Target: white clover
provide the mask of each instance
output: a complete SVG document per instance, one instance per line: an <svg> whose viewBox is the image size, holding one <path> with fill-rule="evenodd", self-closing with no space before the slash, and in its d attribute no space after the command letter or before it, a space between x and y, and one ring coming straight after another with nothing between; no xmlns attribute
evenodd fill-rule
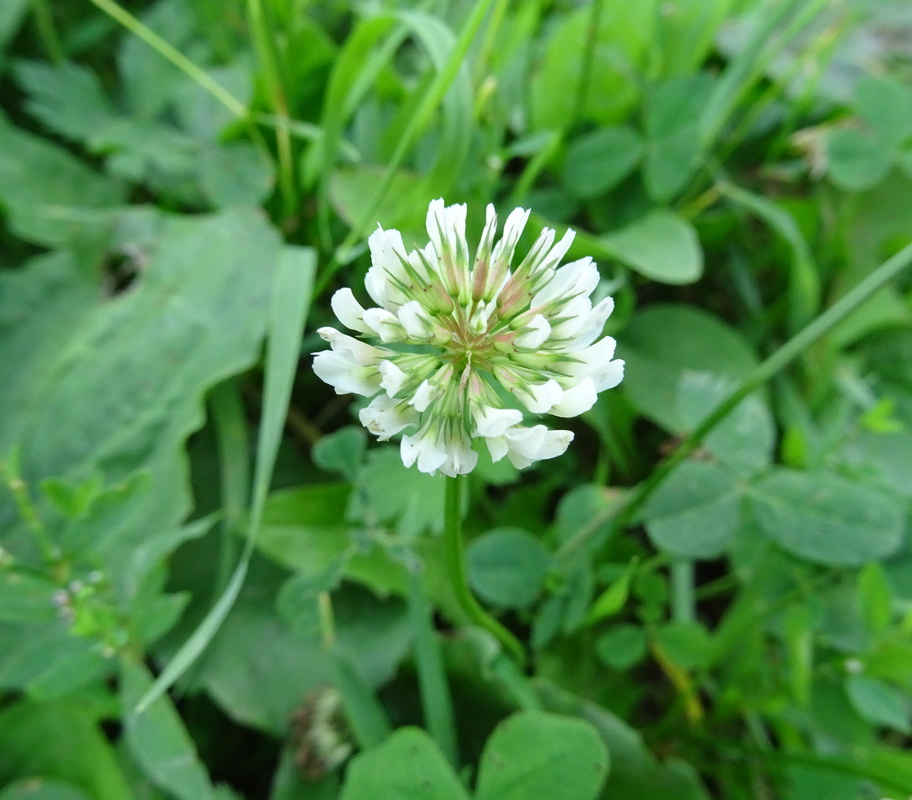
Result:
<svg viewBox="0 0 912 800"><path fill-rule="evenodd" d="M507 457L518 469L563 454L574 437L570 430L549 430L544 424L523 425L524 413L574 417L593 407L598 393L615 386L623 379L624 362L614 358L615 340L600 335L614 304L610 297L593 306L590 298L600 277L591 257L558 266L575 238L570 230L554 245L555 231L545 228L519 266L513 266L515 249L530 213L517 208L507 217L502 238L496 242L497 216L492 205L487 206L485 226L472 263L466 237L466 205L449 206L439 199L430 203L427 216L428 246L407 252L399 231L379 229L368 239L372 262L364 286L377 307L363 308L349 288L337 290L330 305L337 318L360 338L326 327L317 331L332 349L315 354L314 371L340 394L355 393L374 399L359 413L362 424L382 441L402 431L401 454L404 465L453 476L470 472L479 460L472 442L483 439L494 461Z"/></svg>

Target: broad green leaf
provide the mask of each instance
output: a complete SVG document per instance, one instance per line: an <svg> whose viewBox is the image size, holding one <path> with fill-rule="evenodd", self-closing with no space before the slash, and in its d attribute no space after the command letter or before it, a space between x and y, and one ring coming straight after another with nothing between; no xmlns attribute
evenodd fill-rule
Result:
<svg viewBox="0 0 912 800"><path fill-rule="evenodd" d="M67 783L41 778L30 777L13 783L0 792L0 800L91 800L86 794Z"/></svg>
<svg viewBox="0 0 912 800"><path fill-rule="evenodd" d="M622 671L627 670L643 660L647 652L647 642L644 630L641 626L624 623L613 627L598 637L594 643L594 650L597 657L605 664L614 669Z"/></svg>
<svg viewBox="0 0 912 800"><path fill-rule="evenodd" d="M658 203L666 202L681 190L699 165L701 150L699 139L699 115L713 87L714 81L706 72L667 80L649 87L645 101L644 126L647 139L643 179L650 197Z"/></svg>
<svg viewBox="0 0 912 800"><path fill-rule="evenodd" d="M858 674L847 676L845 683L845 690L854 708L868 721L878 726L886 727L908 734L912 731L912 706L907 693L880 680L864 675Z"/></svg>
<svg viewBox="0 0 912 800"><path fill-rule="evenodd" d="M874 634L880 634L888 628L893 617L893 596L887 576L882 566L876 562L872 562L864 567L859 573L857 587L857 594L860 610L869 630Z"/></svg>
<svg viewBox="0 0 912 800"><path fill-rule="evenodd" d="M841 128L834 131L827 140L828 168L827 174L836 186L849 192L859 192L874 187L886 177L891 167L893 154L881 143L863 132L848 128Z"/></svg>
<svg viewBox="0 0 912 800"><path fill-rule="evenodd" d="M205 768L198 757L195 746L170 698L163 695L141 712L135 710L137 704L152 684L152 677L144 665L125 656L121 662L121 708L124 721L126 741L133 757L154 783L182 800L205 800L213 797L213 787Z"/></svg>
<svg viewBox="0 0 912 800"><path fill-rule="evenodd" d="M611 125L622 121L639 97L639 88L635 76L648 59L653 41L652 35L658 14L656 0L644 0L637 3L614 2L603 5L602 14L594 15L589 7L580 7L560 16L529 86L532 128L560 130L586 119L600 125ZM592 54L588 74L584 74L586 60L581 57L582 42L591 42ZM580 85L585 86L585 95L580 96Z"/></svg>
<svg viewBox="0 0 912 800"><path fill-rule="evenodd" d="M471 542L467 549L466 560L470 585L481 597L490 603L508 608L523 608L532 604L540 594L549 566L550 559L548 553L539 540L524 530L516 528L499 528L487 532Z"/></svg>
<svg viewBox="0 0 912 800"><path fill-rule="evenodd" d="M697 622L672 621L661 625L655 631L656 640L666 656L679 667L686 670L693 669L698 669L709 664L712 656L712 640L705 626Z"/></svg>
<svg viewBox="0 0 912 800"><path fill-rule="evenodd" d="M323 470L336 472L353 482L362 463L367 441L366 433L363 427L352 425L322 437L315 443L312 452L313 462Z"/></svg>
<svg viewBox="0 0 912 800"><path fill-rule="evenodd" d="M626 126L600 128L571 141L568 147L563 169L563 182L570 194L583 199L594 198L610 190L631 173L639 161L642 150L642 144L637 132Z"/></svg>
<svg viewBox="0 0 912 800"><path fill-rule="evenodd" d="M480 761L476 800L526 800L535 796L552 800L593 800L598 797L608 772L609 753L594 727L583 720L545 712L531 711L513 715L499 725L487 741Z"/></svg>
<svg viewBox="0 0 912 800"><path fill-rule="evenodd" d="M752 371L757 362L756 356L739 333L708 313L691 306L655 304L635 315L619 340L618 355L627 361L622 390L635 408L670 432L679 433L689 430L690 426L681 417L678 405L678 394L682 375L688 371L710 373L739 381Z"/></svg>
<svg viewBox="0 0 912 800"><path fill-rule="evenodd" d="M702 63L713 46L718 30L725 22L736 0L718 0L708 3L703 0L677 0L674 5L665 7L659 15L657 23L657 40L663 74L673 76L690 76Z"/></svg>
<svg viewBox="0 0 912 800"><path fill-rule="evenodd" d="M469 800L469 796L450 766L429 736L421 729L408 727L398 730L380 746L364 751L355 757L349 765L339 800Z"/></svg>
<svg viewBox="0 0 912 800"><path fill-rule="evenodd" d="M198 164L201 186L206 196L215 207L229 207L233 205L255 205L264 201L272 190L274 182L273 164L269 157L254 146L241 142L236 142L225 145L209 147L203 150Z"/></svg>
<svg viewBox="0 0 912 800"><path fill-rule="evenodd" d="M639 220L618 231L599 237L600 244L617 259L645 277L664 283L676 285L692 283L701 277L703 270L703 254L697 234L691 225L681 217L670 211L659 209L651 212Z"/></svg>
<svg viewBox="0 0 912 800"><path fill-rule="evenodd" d="M84 220L91 219L93 210L109 208L121 203L124 192L119 184L99 175L68 152L47 140L14 128L0 114L0 203L7 214L9 227L17 236L39 245L56 246L65 243L82 230Z"/></svg>
<svg viewBox="0 0 912 800"><path fill-rule="evenodd" d="M704 446L724 464L733 468L737 473L750 475L771 462L775 443L775 424L771 412L761 395L754 394L746 398L733 409L731 413L716 426L703 441ZM731 381L708 372L688 372L682 375L678 391L678 413L690 431L697 427L711 410L729 396L737 386Z"/></svg>
<svg viewBox="0 0 912 800"><path fill-rule="evenodd" d="M870 128L878 141L884 148L891 149L907 142L912 136L912 92L907 85L895 77L887 75L877 75L865 74L856 84L853 102L853 108L864 120Z"/></svg>
<svg viewBox="0 0 912 800"><path fill-rule="evenodd" d="M68 626L61 619L52 623L22 625L0 623L0 688L10 691L24 691L40 700L66 694L90 683L110 671L110 663L98 653L96 644L92 639L81 638L71 634Z"/></svg>
<svg viewBox="0 0 912 800"><path fill-rule="evenodd" d="M656 547L674 556L691 559L715 558L721 554L736 531L741 520L741 495L737 485L727 470L704 462L687 461L672 473L653 494L642 513L649 538Z"/></svg>
<svg viewBox="0 0 912 800"><path fill-rule="evenodd" d="M0 786L18 778L38 775L70 784L94 800L123 800L132 796L115 753L101 727L90 702L70 698L42 703L21 699L6 705L0 713Z"/></svg>
<svg viewBox="0 0 912 800"><path fill-rule="evenodd" d="M267 501L257 547L260 551L279 563L308 577L318 576L333 563L344 562L347 575L381 593L405 590L405 574L403 566L392 559L386 551L378 546L357 546L352 537L353 524L346 522L346 507L352 490L348 484L333 483L329 484L314 484L273 492Z"/></svg>
<svg viewBox="0 0 912 800"><path fill-rule="evenodd" d="M69 139L84 142L88 141L98 129L105 127L115 117L115 111L104 91L98 76L88 68L69 62L58 65L35 61L17 62L15 69L16 79L28 96L26 108L49 129Z"/></svg>
<svg viewBox="0 0 912 800"><path fill-rule="evenodd" d="M13 568L8 567L0 569L0 622L28 623L52 621L58 615L54 602L54 597L57 586L53 581L30 572L23 572Z"/></svg>
<svg viewBox="0 0 912 800"><path fill-rule="evenodd" d="M813 563L835 566L858 566L894 553L901 543L905 520L904 505L893 495L827 472L807 473L778 468L756 481L750 488L748 494L754 514L762 531L785 550Z"/></svg>

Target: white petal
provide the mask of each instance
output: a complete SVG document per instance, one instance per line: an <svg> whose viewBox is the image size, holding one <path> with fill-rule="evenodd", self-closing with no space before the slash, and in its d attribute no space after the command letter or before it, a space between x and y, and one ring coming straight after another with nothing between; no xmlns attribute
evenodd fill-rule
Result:
<svg viewBox="0 0 912 800"><path fill-rule="evenodd" d="M516 409L497 408L490 406L473 408L473 416L475 424L475 430L472 436L491 437L501 437L509 427L516 425L522 421L522 412Z"/></svg>
<svg viewBox="0 0 912 800"><path fill-rule="evenodd" d="M433 338L434 328L433 319L421 305L418 301L411 300L398 309L398 320L409 336L420 341L428 341Z"/></svg>
<svg viewBox="0 0 912 800"><path fill-rule="evenodd" d="M398 432L411 425L417 425L418 415L410 409L402 408L402 404L381 394L359 412L359 419L366 429L377 436L380 441L385 441Z"/></svg>
<svg viewBox="0 0 912 800"><path fill-rule="evenodd" d="M419 471L431 474L435 473L447 459L447 453L436 443L436 435L432 434L426 428L413 435L404 436L401 443L400 452L405 467L410 467L417 461Z"/></svg>
<svg viewBox="0 0 912 800"><path fill-rule="evenodd" d="M607 336L593 344L572 354L574 361L560 362L555 363L554 368L571 377L581 377L585 375L593 374L607 366L613 358L616 347L616 342L611 336Z"/></svg>
<svg viewBox="0 0 912 800"><path fill-rule="evenodd" d="M464 252L467 248L465 235L467 206L464 204L445 207L442 199L433 200L429 205L426 221L426 226L430 239L438 253L442 253L445 247L457 254Z"/></svg>
<svg viewBox="0 0 912 800"><path fill-rule="evenodd" d="M529 428L516 427L508 431L506 435L509 447L509 456L511 463L518 468L525 468L536 461L553 458L564 453L573 438L573 433L565 430L550 431L543 424Z"/></svg>
<svg viewBox="0 0 912 800"><path fill-rule="evenodd" d="M529 411L536 414L548 412L552 407L561 401L563 391L560 385L552 378L541 384L528 384L520 389L517 389L520 399Z"/></svg>
<svg viewBox="0 0 912 800"><path fill-rule="evenodd" d="M541 291L536 294L531 303L533 308L555 300L566 299L581 295L588 297L599 283L599 274L596 266L591 258L587 257L566 265L557 270L554 275Z"/></svg>
<svg viewBox="0 0 912 800"><path fill-rule="evenodd" d="M333 351L347 351L351 354L355 362L361 366L374 366L383 358L391 354L389 350L372 346L330 327L323 327L317 330L318 335L330 344Z"/></svg>
<svg viewBox="0 0 912 800"><path fill-rule="evenodd" d="M466 438L462 438L447 441L444 446L447 456L446 460L438 468L445 474L451 477L469 473L477 465L478 455L472 450L470 441Z"/></svg>
<svg viewBox="0 0 912 800"><path fill-rule="evenodd" d="M614 307L613 297L606 297L595 306L584 318L580 329L575 333L572 341L567 344L565 348L566 352L574 352L589 346L602 332L606 321L613 311Z"/></svg>
<svg viewBox="0 0 912 800"><path fill-rule="evenodd" d="M552 342L558 342L562 340L569 340L574 343L577 337L586 326L587 320L593 309L589 298L584 296L577 296L562 306L556 315L561 320L555 323L552 318ZM566 342L560 346L562 350L567 351L569 346ZM581 345L578 349L586 345Z"/></svg>
<svg viewBox="0 0 912 800"><path fill-rule="evenodd" d="M592 373L592 377L597 393L617 386L623 380L625 363L623 360L615 360L610 362L599 370Z"/></svg>
<svg viewBox="0 0 912 800"><path fill-rule="evenodd" d="M498 462L509 452L509 446L505 436L495 437L486 438L486 443L493 462Z"/></svg>
<svg viewBox="0 0 912 800"><path fill-rule="evenodd" d="M514 343L519 347L536 350L547 340L551 332L551 327L543 315L537 314L532 319L514 339Z"/></svg>
<svg viewBox="0 0 912 800"><path fill-rule="evenodd" d="M379 227L368 239L372 262L365 279L365 286L372 299L380 306L389 310L393 310L404 301L401 290L395 284L392 279L408 284L408 277L400 260L407 256L400 233L396 230L386 231Z"/></svg>
<svg viewBox="0 0 912 800"><path fill-rule="evenodd" d="M349 351L323 351L315 355L313 363L313 369L315 373L321 380L334 387L337 394L353 393L369 397L377 393L380 389L380 373L374 366L361 366L354 359Z"/></svg>
<svg viewBox="0 0 912 800"><path fill-rule="evenodd" d="M553 415L565 418L574 417L590 409L597 400L597 394L593 378L586 375L579 383L568 389L564 389L563 396L560 402L549 411Z"/></svg>
<svg viewBox="0 0 912 800"><path fill-rule="evenodd" d="M390 398L395 397L407 380L408 375L392 362L388 360L382 360L379 365L379 371L382 378L380 384Z"/></svg>
<svg viewBox="0 0 912 800"><path fill-rule="evenodd" d="M348 328L369 334L371 330L365 323L363 318L365 310L356 299L350 288L342 288L334 293L330 302L332 310L338 319Z"/></svg>
<svg viewBox="0 0 912 800"><path fill-rule="evenodd" d="M364 311L363 318L365 324L373 334L378 336L384 342L402 341L405 337L405 332L395 314L383 308L371 308Z"/></svg>
<svg viewBox="0 0 912 800"><path fill-rule="evenodd" d="M436 392L427 378L419 386L414 393L412 398L407 402L419 412L424 412L433 400Z"/></svg>

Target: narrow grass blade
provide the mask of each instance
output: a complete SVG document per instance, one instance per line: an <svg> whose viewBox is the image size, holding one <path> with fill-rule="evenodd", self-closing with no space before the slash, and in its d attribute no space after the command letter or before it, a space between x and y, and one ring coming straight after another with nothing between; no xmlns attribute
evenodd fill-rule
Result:
<svg viewBox="0 0 912 800"><path fill-rule="evenodd" d="M260 428L252 495L252 504L245 546L239 562L221 596L203 621L180 649L139 702L136 711L141 712L172 686L198 657L213 638L233 605L242 587L253 552L283 430L299 355L304 326L309 308L316 263L315 252L309 248L288 246L284 249L279 263L275 281L267 348L263 413Z"/></svg>

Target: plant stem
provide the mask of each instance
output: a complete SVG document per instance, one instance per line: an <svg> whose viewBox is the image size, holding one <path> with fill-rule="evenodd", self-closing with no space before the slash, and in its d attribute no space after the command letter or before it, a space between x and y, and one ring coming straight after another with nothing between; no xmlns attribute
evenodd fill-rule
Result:
<svg viewBox="0 0 912 800"><path fill-rule="evenodd" d="M465 567L465 556L461 525L461 499L464 477L446 478L445 505L445 557L450 584L462 611L471 622L487 631L498 640L505 650L511 653L522 666L525 662L525 652L523 646L516 637L483 609L470 590Z"/></svg>

